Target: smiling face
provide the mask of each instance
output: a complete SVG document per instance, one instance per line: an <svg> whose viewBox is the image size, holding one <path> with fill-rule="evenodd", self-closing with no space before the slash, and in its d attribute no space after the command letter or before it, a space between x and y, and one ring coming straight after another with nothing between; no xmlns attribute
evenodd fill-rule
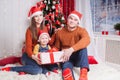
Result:
<svg viewBox="0 0 120 80"><path fill-rule="evenodd" d="M79 25L79 21L75 16L71 15L68 17L67 23L69 28L72 29L77 28L75 27Z"/></svg>
<svg viewBox="0 0 120 80"><path fill-rule="evenodd" d="M37 24L41 24L43 20L43 18L44 18L42 13L38 15L36 15L35 14L34 19Z"/></svg>
<svg viewBox="0 0 120 80"><path fill-rule="evenodd" d="M40 45L43 46L47 45L49 41L49 36L45 34L42 34L39 38Z"/></svg>

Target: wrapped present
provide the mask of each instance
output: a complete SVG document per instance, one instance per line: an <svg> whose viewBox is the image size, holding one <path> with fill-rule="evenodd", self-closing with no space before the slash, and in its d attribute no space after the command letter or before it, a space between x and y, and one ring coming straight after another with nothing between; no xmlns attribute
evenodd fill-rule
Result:
<svg viewBox="0 0 120 80"><path fill-rule="evenodd" d="M58 51L56 52L45 52L39 53L39 56L38 56L41 60L41 64L53 64L58 62L62 62L64 60L60 59L63 53L63 51Z"/></svg>

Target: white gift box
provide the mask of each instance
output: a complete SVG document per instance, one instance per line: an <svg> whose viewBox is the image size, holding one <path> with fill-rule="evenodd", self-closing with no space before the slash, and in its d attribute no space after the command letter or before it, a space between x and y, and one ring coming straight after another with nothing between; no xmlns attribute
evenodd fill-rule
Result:
<svg viewBox="0 0 120 80"><path fill-rule="evenodd" d="M63 51L58 51L56 52L45 52L39 53L39 56L41 60L41 64L51 64L59 62L62 62L64 60L60 59L62 54L63 54Z"/></svg>

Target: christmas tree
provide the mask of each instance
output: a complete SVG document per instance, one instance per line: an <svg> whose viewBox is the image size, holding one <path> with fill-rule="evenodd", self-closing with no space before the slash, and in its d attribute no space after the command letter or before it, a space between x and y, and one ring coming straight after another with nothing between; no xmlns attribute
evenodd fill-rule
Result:
<svg viewBox="0 0 120 80"><path fill-rule="evenodd" d="M59 28L64 27L66 22L62 11L62 6L60 5L60 1L58 0L41 0L41 1L37 3L37 6L41 8L42 10L43 8L43 11L45 19L45 26L48 27L50 36L52 36L53 32L54 34L55 29Z"/></svg>

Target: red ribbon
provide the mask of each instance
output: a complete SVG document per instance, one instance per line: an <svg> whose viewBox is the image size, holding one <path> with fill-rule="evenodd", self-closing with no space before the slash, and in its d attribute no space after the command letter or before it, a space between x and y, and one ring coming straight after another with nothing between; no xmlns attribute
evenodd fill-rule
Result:
<svg viewBox="0 0 120 80"><path fill-rule="evenodd" d="M49 52L50 54L50 58L52 65L54 62L54 57L53 52Z"/></svg>

